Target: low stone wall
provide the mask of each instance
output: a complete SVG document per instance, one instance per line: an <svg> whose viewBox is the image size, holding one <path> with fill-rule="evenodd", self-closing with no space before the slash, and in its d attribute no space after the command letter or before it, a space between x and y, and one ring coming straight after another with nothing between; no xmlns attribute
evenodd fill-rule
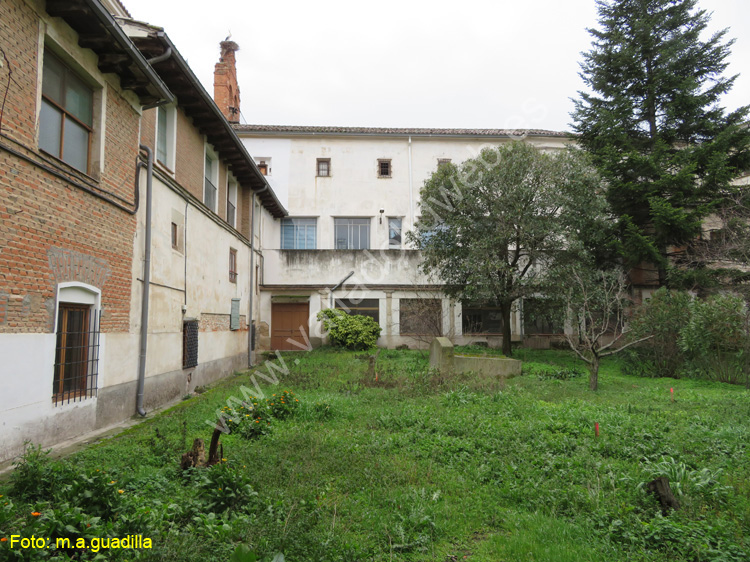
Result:
<svg viewBox="0 0 750 562"><path fill-rule="evenodd" d="M455 355L453 345L449 339L444 337L439 337L434 339L430 346L430 367L438 369L443 373L461 373L472 372L487 375L507 378L521 374L522 365L521 361L507 358L486 356L479 357Z"/></svg>
<svg viewBox="0 0 750 562"><path fill-rule="evenodd" d="M514 359L495 357L479 357L454 355L454 368L455 372L463 373L471 371L477 373L508 378L514 376L520 375L522 368L522 362Z"/></svg>

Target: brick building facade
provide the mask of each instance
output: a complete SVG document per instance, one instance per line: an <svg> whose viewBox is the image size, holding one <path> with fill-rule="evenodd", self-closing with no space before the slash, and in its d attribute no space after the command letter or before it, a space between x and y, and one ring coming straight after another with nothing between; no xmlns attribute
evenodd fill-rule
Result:
<svg viewBox="0 0 750 562"><path fill-rule="evenodd" d="M123 420L141 411L181 397L186 391L248 365L252 259L251 230L253 201L257 201L258 215L283 216L285 211L226 120L165 35L148 27L129 26L129 14L117 0L8 0L0 3L0 99L6 100L0 111L0 392L0 463L22 452L24 440L47 446ZM185 363L186 323L197 327L193 361ZM150 283L145 287L146 240L150 236ZM149 177L142 144L153 153L153 174ZM147 185L152 185L152 218L147 220ZM145 296L150 304L145 324L141 318Z"/></svg>

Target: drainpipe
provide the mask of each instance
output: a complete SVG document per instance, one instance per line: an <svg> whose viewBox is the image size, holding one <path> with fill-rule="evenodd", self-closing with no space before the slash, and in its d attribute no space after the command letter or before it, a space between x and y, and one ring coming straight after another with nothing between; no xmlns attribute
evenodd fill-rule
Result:
<svg viewBox="0 0 750 562"><path fill-rule="evenodd" d="M350 278L354 273L354 271L352 271L345 277L336 285L330 290L330 308L334 308L334 299L333 294L335 290L342 286L344 282Z"/></svg>
<svg viewBox="0 0 750 562"><path fill-rule="evenodd" d="M248 367L253 367L252 355L253 339L253 311L254 289L254 264L255 242L254 238L255 224L255 199L256 195L267 190L270 184L266 183L262 189L253 192L251 200L251 216L250 249L251 253L250 260L250 274L249 278L250 282L249 301L248 326Z"/></svg>
<svg viewBox="0 0 750 562"><path fill-rule="evenodd" d="M152 150L144 145L140 145L140 149L147 153L147 185L145 235L144 273L142 298L141 321L140 351L138 377L136 409L139 415L145 416L146 412L143 405L147 349L148 321L149 305L150 283L151 242L152 202L153 158Z"/></svg>
<svg viewBox="0 0 750 562"><path fill-rule="evenodd" d="M410 135L408 138L408 164L409 176L409 200L410 222L410 228L413 229L414 227L414 219L413 196L413 192L412 165L412 140Z"/></svg>

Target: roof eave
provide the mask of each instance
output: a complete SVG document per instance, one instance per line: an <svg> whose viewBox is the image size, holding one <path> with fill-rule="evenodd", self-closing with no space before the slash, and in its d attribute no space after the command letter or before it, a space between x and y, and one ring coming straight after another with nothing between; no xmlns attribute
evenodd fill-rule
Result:
<svg viewBox="0 0 750 562"><path fill-rule="evenodd" d="M114 18L99 0L46 0L46 10L51 16L61 18L78 33L80 47L92 49L98 56L98 67L104 73L113 73L118 75L123 89L133 91L144 106L160 103L169 103L175 98L168 88L116 22Z"/></svg>
<svg viewBox="0 0 750 562"><path fill-rule="evenodd" d="M136 36L134 32L130 38L141 51L153 50L155 41L159 43L161 52L171 49L171 56L153 65L154 69L168 84L177 97L177 103L225 159L240 183L246 184L258 193L263 204L275 218L287 216L288 212L284 207L238 136L212 98L204 88L176 47L166 33L159 28L131 20L122 20L127 33L128 27L148 31L146 35ZM189 104L180 102L180 97L192 99ZM180 76L171 74L174 68Z"/></svg>

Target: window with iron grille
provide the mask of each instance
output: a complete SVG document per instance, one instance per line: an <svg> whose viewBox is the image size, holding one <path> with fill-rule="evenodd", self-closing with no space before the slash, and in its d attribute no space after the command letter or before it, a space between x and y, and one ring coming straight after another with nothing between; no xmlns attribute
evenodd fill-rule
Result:
<svg viewBox="0 0 750 562"><path fill-rule="evenodd" d="M319 158L316 162L316 175L319 177L329 177L331 174L331 160L327 158Z"/></svg>
<svg viewBox="0 0 750 562"><path fill-rule="evenodd" d="M100 340L99 325L99 314L93 306L83 304L59 303L53 385L53 400L55 405L83 400L96 395L97 390L99 347Z"/></svg>
<svg viewBox="0 0 750 562"><path fill-rule="evenodd" d="M231 283L236 283L237 279L237 250L233 249L230 249L229 256L229 279Z"/></svg>
<svg viewBox="0 0 750 562"><path fill-rule="evenodd" d="M501 311L499 307L488 306L484 306L477 304L465 304L462 307L462 330L464 334L502 334L504 325Z"/></svg>
<svg viewBox="0 0 750 562"><path fill-rule="evenodd" d="M523 314L524 334L529 335L545 335L564 334L564 315L560 305L543 298L528 298L523 300L522 308Z"/></svg>
<svg viewBox="0 0 750 562"><path fill-rule="evenodd" d="M377 323L379 323L379 299L337 299L335 301L335 308L342 309L350 315L356 315L369 316Z"/></svg>
<svg viewBox="0 0 750 562"><path fill-rule="evenodd" d="M399 299L399 321L400 327L398 332L402 335L429 335L440 336L442 333L442 303L440 299L422 298L409 298L405 299Z"/></svg>
<svg viewBox="0 0 750 562"><path fill-rule="evenodd" d="M191 368L197 366L198 362L198 340L199 326L197 318L183 321L183 369Z"/></svg>
<svg viewBox="0 0 750 562"><path fill-rule="evenodd" d="M378 159L378 177L385 178L390 178L392 174L391 163L391 159Z"/></svg>
<svg viewBox="0 0 750 562"><path fill-rule="evenodd" d="M88 174L90 145L93 128L93 91L71 70L58 58L45 49L43 66L42 99L39 121L39 148L83 172Z"/></svg>

